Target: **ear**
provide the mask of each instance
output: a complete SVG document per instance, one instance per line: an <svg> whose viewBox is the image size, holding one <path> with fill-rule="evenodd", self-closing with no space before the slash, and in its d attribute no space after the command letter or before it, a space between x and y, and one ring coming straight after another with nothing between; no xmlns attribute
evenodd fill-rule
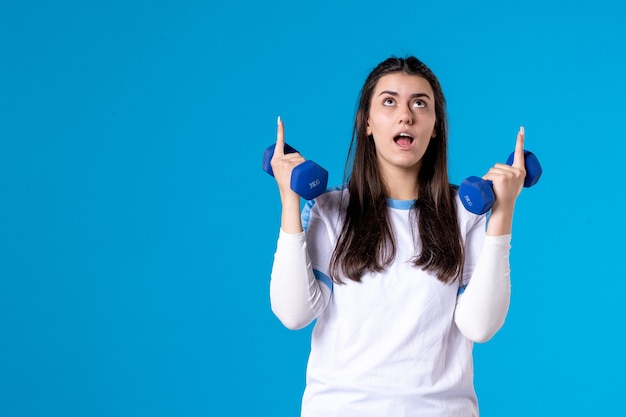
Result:
<svg viewBox="0 0 626 417"><path fill-rule="evenodd" d="M364 111L362 109L358 109L356 118L361 128L362 126L362 121L364 120L366 127L366 134L367 136L371 136L371 130L369 120L369 115L366 115Z"/></svg>

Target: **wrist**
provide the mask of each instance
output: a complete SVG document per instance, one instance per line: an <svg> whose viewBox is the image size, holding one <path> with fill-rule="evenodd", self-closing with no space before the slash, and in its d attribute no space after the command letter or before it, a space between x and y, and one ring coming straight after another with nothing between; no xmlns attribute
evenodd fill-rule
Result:
<svg viewBox="0 0 626 417"><path fill-rule="evenodd" d="M511 234L512 227L513 211L511 210L493 210L490 216L489 216L486 234L490 236L499 236L504 235Z"/></svg>
<svg viewBox="0 0 626 417"><path fill-rule="evenodd" d="M282 210L281 221L281 227L285 232L293 234L302 232L303 231L300 213L300 197L295 193L292 195L283 196L281 193Z"/></svg>

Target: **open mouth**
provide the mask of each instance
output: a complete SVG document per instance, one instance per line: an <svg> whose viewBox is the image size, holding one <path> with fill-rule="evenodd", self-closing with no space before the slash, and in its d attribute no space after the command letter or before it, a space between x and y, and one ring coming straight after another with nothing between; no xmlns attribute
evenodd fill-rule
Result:
<svg viewBox="0 0 626 417"><path fill-rule="evenodd" d="M393 140L398 146L403 147L407 147L411 145L413 143L414 139L410 134L402 132L395 136Z"/></svg>

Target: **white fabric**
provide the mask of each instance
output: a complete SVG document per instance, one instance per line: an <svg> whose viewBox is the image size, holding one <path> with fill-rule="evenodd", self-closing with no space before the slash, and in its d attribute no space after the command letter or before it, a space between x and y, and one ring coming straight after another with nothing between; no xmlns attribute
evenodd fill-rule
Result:
<svg viewBox="0 0 626 417"><path fill-rule="evenodd" d="M347 190L326 192L303 212L306 233L290 235L280 231L270 285L271 306L276 315L289 329L303 328L316 319L307 371L307 383L302 404L302 417L323 416L361 417L374 416L478 416L478 408L473 386L472 341L487 341L501 327L508 309L510 286L508 253L510 236L485 237L485 216L476 216L466 211L459 202L459 222L466 249L463 284L468 286L463 295L457 296L460 284L446 285L432 275L414 267L410 262L420 248L415 246L411 225L413 221L409 202L390 200L390 218L397 245L395 262L382 272L365 274L360 284L344 278L345 285L328 285L317 279L329 276L329 261L340 230L340 197L347 198Z"/></svg>
<svg viewBox="0 0 626 417"><path fill-rule="evenodd" d="M313 321L325 308L330 298L330 288L315 279L308 254L305 233L295 234L288 234L280 230L270 284L270 299L273 312L287 328L295 330L305 327Z"/></svg>

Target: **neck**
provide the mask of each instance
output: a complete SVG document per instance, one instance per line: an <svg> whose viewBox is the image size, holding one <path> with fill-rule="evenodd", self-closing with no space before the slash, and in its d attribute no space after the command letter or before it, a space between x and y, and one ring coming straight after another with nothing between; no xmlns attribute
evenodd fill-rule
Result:
<svg viewBox="0 0 626 417"><path fill-rule="evenodd" d="M416 200L418 197L418 182L416 172L402 171L400 172L396 172L383 178L389 198L400 200Z"/></svg>

